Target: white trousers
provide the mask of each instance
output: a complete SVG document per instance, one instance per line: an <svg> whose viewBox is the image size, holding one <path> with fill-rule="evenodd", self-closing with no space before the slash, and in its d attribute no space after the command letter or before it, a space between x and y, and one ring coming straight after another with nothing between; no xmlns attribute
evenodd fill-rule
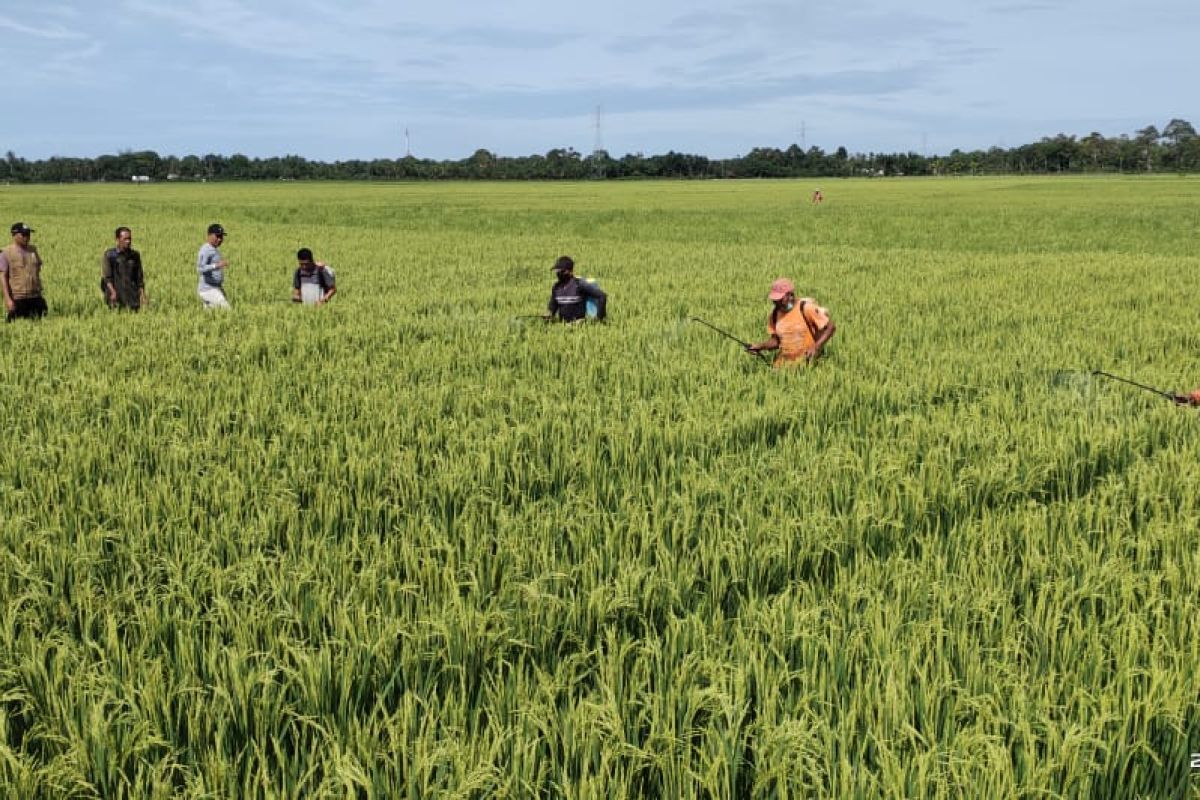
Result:
<svg viewBox="0 0 1200 800"><path fill-rule="evenodd" d="M218 308L223 309L229 309L231 307L222 289L215 287L207 286L198 290L198 294L206 309Z"/></svg>

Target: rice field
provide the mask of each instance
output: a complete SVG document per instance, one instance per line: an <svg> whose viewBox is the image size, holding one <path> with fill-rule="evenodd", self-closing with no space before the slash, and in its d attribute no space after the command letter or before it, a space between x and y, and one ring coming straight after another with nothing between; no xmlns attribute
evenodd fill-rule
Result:
<svg viewBox="0 0 1200 800"><path fill-rule="evenodd" d="M43 257L48 319L0 326L0 796L49 798L1200 797L1200 539L1200 413L1086 373L1098 368L1173 391L1200 386L1198 177L823 181L824 205L810 205L811 182L195 185L0 187L0 220L29 222ZM698 315L751 341L766 338L767 286L782 275L828 308L839 330L814 370L769 370L689 317ZM554 258L567 253L609 293L609 325L564 327L514 319L545 309ZM99 301L100 257L118 224L129 225L145 263L151 307L138 315L110 313ZM195 254L211 221L227 227L229 313L204 312L195 294ZM289 303L295 249L304 245L337 268L339 295L322 310Z"/></svg>

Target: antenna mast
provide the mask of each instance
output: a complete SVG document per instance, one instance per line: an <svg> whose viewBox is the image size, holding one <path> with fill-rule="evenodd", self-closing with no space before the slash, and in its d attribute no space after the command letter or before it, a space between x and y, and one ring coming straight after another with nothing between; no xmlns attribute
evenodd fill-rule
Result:
<svg viewBox="0 0 1200 800"><path fill-rule="evenodd" d="M603 105L597 105L595 109L594 134L594 144L592 153L593 169L594 177L599 178L604 178L605 166L602 159L603 149Z"/></svg>

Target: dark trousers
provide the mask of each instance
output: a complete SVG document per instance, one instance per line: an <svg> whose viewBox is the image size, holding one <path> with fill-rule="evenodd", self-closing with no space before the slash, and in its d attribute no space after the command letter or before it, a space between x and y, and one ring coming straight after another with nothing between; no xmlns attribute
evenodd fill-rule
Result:
<svg viewBox="0 0 1200 800"><path fill-rule="evenodd" d="M109 282L102 278L100 281L100 288L103 298L103 302L112 309L125 308L135 312L139 310L139 299L137 294L131 295L132 299L126 298L122 298L120 291L116 291L118 296L115 302L110 300L109 291Z"/></svg>
<svg viewBox="0 0 1200 800"><path fill-rule="evenodd" d="M16 319L24 318L31 319L37 319L43 317L48 311L48 307L43 297L36 297L34 298L14 299L14 310L7 313L6 321L10 322Z"/></svg>

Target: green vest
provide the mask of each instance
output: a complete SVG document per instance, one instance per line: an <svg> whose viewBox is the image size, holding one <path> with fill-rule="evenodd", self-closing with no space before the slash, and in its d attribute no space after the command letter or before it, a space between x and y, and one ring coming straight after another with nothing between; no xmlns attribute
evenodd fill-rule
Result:
<svg viewBox="0 0 1200 800"><path fill-rule="evenodd" d="M42 296L42 288L40 278L41 261L34 246L30 246L23 250L14 243L6 247L3 251L9 265L8 278L10 293L14 299L23 299L38 298Z"/></svg>

